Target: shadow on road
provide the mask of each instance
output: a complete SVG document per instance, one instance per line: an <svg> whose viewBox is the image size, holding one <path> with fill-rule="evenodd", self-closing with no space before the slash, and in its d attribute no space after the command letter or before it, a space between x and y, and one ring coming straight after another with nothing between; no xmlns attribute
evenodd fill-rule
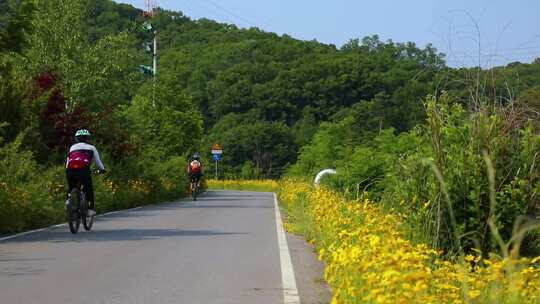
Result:
<svg viewBox="0 0 540 304"><path fill-rule="evenodd" d="M224 232L208 230L190 230L168 229L124 229L98 230L87 232L82 231L75 235L70 234L65 228L55 228L38 233L0 242L0 244L13 243L43 242L62 243L100 242L123 241L157 240L158 239L174 237L193 237L214 236L237 235L248 234L241 232Z"/></svg>
<svg viewBox="0 0 540 304"><path fill-rule="evenodd" d="M100 216L97 221L95 230L89 232L81 231L76 235L71 235L65 226L52 228L36 233L34 233L3 241L0 241L0 245L11 243L41 242L64 243L69 243L115 241L127 241L150 240L174 237L190 237L236 235L247 234L242 232L226 232L207 230L150 229L121 229L99 230L99 222L112 222L120 220L131 220L140 217L149 217L160 216L160 210L205 209L270 209L274 208L272 203L263 204L254 202L272 197L272 193L261 193L234 191L209 191L202 194L198 201L195 202L184 199L176 202L168 202L156 205L145 206L141 209L122 212Z"/></svg>
<svg viewBox="0 0 540 304"><path fill-rule="evenodd" d="M39 263L46 261L55 260L52 258L36 258L20 257L19 255L12 252L0 252L0 276L11 276L34 275L42 274L45 270L43 268L37 267L33 265L27 265L21 266L20 263L36 262Z"/></svg>
<svg viewBox="0 0 540 304"><path fill-rule="evenodd" d="M5 256L5 254L0 253L0 263L5 262L27 262L40 261L55 260L51 258L24 258L9 256Z"/></svg>
<svg viewBox="0 0 540 304"><path fill-rule="evenodd" d="M101 216L98 217L99 221L114 221L124 219L130 219L142 217L153 217L157 215L149 212L142 212L142 210L138 210L124 211L120 210L120 212L112 214L105 214Z"/></svg>
<svg viewBox="0 0 540 304"><path fill-rule="evenodd" d="M11 270L0 271L0 276L14 276L33 275L38 275L46 271L45 270L45 269L40 268L28 267L17 267Z"/></svg>
<svg viewBox="0 0 540 304"><path fill-rule="evenodd" d="M188 209L193 208L214 208L218 209L225 208L227 209L232 208L232 209L237 208L259 209L273 209L273 206L265 205L229 205L209 204L202 204L198 205L197 204L193 205L186 205L177 207L181 209L186 208Z"/></svg>

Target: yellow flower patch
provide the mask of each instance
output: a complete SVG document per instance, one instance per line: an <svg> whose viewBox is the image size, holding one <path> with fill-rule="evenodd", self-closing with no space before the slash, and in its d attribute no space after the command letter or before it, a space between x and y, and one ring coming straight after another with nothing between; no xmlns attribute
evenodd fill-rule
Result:
<svg viewBox="0 0 540 304"><path fill-rule="evenodd" d="M333 303L539 303L540 279L540 269L535 265L540 259L527 259L511 260L494 257L484 259L477 255L464 256L463 262L444 260L439 252L423 244L414 244L406 239L401 228L401 216L384 212L369 200L355 201L346 200L337 194L324 188L314 189L306 184L293 181L284 181L280 188L280 200L288 210L297 214L304 214L313 225L308 229L296 226L294 220L286 225L293 228L288 230L307 232L316 245L320 257L326 264L325 277L333 293ZM305 210L294 210L294 208L304 208Z"/></svg>
<svg viewBox="0 0 540 304"><path fill-rule="evenodd" d="M265 191L272 192L277 190L279 185L277 181L273 180L265 179L267 180L208 180L207 183L209 189L231 190L244 190L261 191Z"/></svg>
<svg viewBox="0 0 540 304"><path fill-rule="evenodd" d="M135 179L137 180L129 180L128 183L129 186L132 191L137 192L144 194L148 194L152 191L151 186L144 181L139 179Z"/></svg>

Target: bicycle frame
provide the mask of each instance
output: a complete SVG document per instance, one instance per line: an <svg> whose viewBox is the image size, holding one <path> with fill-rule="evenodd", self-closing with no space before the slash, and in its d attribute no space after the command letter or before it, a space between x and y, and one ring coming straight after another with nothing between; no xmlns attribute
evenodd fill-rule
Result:
<svg viewBox="0 0 540 304"><path fill-rule="evenodd" d="M77 182L76 186L72 189L69 195L69 203L67 209L68 224L70 229L71 233L76 234L79 228L81 220L82 220L85 230L89 231L93 224L93 216L88 217L88 202L86 198L86 194L84 190L84 186L79 182Z"/></svg>

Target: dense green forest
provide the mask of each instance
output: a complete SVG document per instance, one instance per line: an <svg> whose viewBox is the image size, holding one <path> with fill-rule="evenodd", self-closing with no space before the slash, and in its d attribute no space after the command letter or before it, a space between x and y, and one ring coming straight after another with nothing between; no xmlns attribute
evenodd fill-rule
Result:
<svg viewBox="0 0 540 304"><path fill-rule="evenodd" d="M202 138L203 153L208 153L209 142L220 141L226 151L223 162L226 176L254 176L279 177L287 167L295 163L299 149L310 141L321 122L342 120L345 116L354 116L359 141L369 139L381 129L392 128L399 133L409 130L425 120L423 101L428 94L439 94L445 90L456 96L455 101L467 104L471 95L478 94L503 101L520 96L533 96L538 93L540 62L532 64L515 64L478 73L475 69L451 69L444 64L444 56L431 46L420 48L411 43L382 42L375 36L351 40L341 48L312 41L303 41L262 31L256 28L245 29L204 19L194 21L180 13L161 10L152 22L157 30L159 43L158 108L192 109L191 119L202 119L206 135L203 139L198 132L177 140L175 154L183 154L191 143L196 148ZM144 29L141 11L129 5L100 0L96 1L76 1L80 6L59 1L42 6L50 11L46 20L37 20L39 1L9 1L3 3L2 27L3 75L19 74L20 81L3 82L3 86L12 87L29 78L44 77L44 68L62 83L62 94L80 115L108 111L114 107L132 104L151 94L151 80L137 73L137 65L150 63L149 56L144 53L143 46L152 37ZM28 99L28 92L18 92L5 88L17 98L2 97L3 112L0 120L9 123L4 129L6 140L11 141L27 124L21 99ZM63 149L70 136L57 144L58 136L49 130L38 147L30 147L34 151L49 154L50 145ZM98 138L123 141L120 148L133 146L134 138L106 132ZM54 41L45 39L52 31L64 32ZM470 92L479 75L482 92ZM104 115L97 114L94 124L104 124ZM159 140L147 133L140 141ZM40 162L46 162L51 158L38 153ZM168 139L165 146L176 140Z"/></svg>
<svg viewBox="0 0 540 304"><path fill-rule="evenodd" d="M430 45L421 48L413 43L382 42L376 35L352 40L340 47L278 35L255 28L244 29L206 19L192 20L181 12L161 10L151 21L158 34L159 54L157 81L139 71L139 65L150 65L151 57L144 49L152 34L142 26L145 20L140 9L108 0L12 0L0 2L0 224L0 231L12 231L42 224L39 219L62 216L56 203L62 200L62 162L76 128L89 127L112 172L108 179L98 181L98 200L106 209L131 205L135 201L156 201L185 193L184 167L189 155L198 150L210 161L210 144L220 142L224 148L220 177L247 178L311 177L320 169L337 167L339 174L327 182L350 195L367 195L412 216L410 224L423 227L416 237L448 250L460 245L491 250L495 243L488 236L487 220L492 218L490 189L495 188L497 199L507 203L497 209L497 219L504 237L510 236L515 216L535 213L540 186L538 170L540 93L540 58L533 63L514 63L490 69L447 67L443 55ZM493 167L501 173L490 183L489 169ZM456 240L455 235L468 235L466 240ZM403 207L403 201L414 202Z"/></svg>

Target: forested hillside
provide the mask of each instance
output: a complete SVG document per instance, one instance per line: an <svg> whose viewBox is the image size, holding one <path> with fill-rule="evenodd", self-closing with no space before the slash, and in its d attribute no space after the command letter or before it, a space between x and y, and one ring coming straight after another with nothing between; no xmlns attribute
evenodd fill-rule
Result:
<svg viewBox="0 0 540 304"><path fill-rule="evenodd" d="M511 178L501 178L498 188L509 201L520 201L504 210L511 217L535 209L538 168L525 165L534 162L540 104L540 59L531 64L515 63L487 70L472 68L453 69L445 65L444 56L431 46L419 47L414 44L380 40L377 36L354 39L340 47L268 33L256 28L244 29L206 19L192 20L179 12L160 10L151 22L158 33L159 62L155 93L151 77L140 72L139 65L149 65L150 59L143 45L151 39L151 33L144 29L142 12L134 7L107 0L62 1L58 0L12 0L0 2L0 183L0 202L13 202L0 209L2 221L11 231L39 225L40 218L61 216L55 203L63 199L62 163L77 127L88 127L112 172L106 180L98 180L98 200L108 206L113 202L129 205L135 200L153 201L182 194L185 190L184 166L189 154L200 150L209 161L209 146L220 141L224 151L220 176L232 178L277 178L281 176L311 176L323 168L336 167L340 173L332 182L335 188L359 195L365 191L395 209L405 199L421 204L441 200L440 184L426 162L439 168L462 168L471 170L466 180L461 169L442 172L443 176L459 184L448 195L463 204L461 232L468 233L475 224L469 220L480 212L483 219L489 214L465 206L477 200L490 204L485 166L472 167L471 163L483 162L483 148L488 147L500 168ZM439 235L452 233L449 222L437 221L435 245L450 248L455 244ZM36 219L18 219L9 214L33 214L23 208L37 208ZM423 237L429 238L434 229L428 214L420 219L427 222ZM486 249L494 246L484 235L481 239ZM513 219L503 223L508 235ZM466 157L456 156L467 151Z"/></svg>
<svg viewBox="0 0 540 304"><path fill-rule="evenodd" d="M340 48L311 41L301 41L288 37L263 32L256 28L239 29L233 25L221 24L208 20L193 21L177 12L161 11L154 22L158 32L160 47L159 75L160 85L179 94L186 94L201 111L207 133L203 141L204 153L212 142L219 141L224 147L224 166L226 175L232 177L279 177L284 169L295 163L299 149L310 141L322 121L339 121L348 116L352 116L357 139L347 144L353 145L371 137L382 129L393 128L399 133L412 128L425 120L424 101L428 94L439 94L448 90L455 101L467 106L471 97L498 100L504 102L523 96L533 96L538 93L540 61L532 65L517 63L487 71L473 69L451 69L444 64L444 56L431 46L421 48L412 43L381 42L377 36L353 39ZM88 28L97 33L113 32L118 29L138 30L141 24L136 21L131 24L121 21L123 16L130 15L136 20L135 13L126 14L126 6L110 6L95 17ZM104 7L95 1L93 11ZM100 26L98 20L109 20ZM532 105L535 98L529 98Z"/></svg>
<svg viewBox="0 0 540 304"><path fill-rule="evenodd" d="M366 138L384 128L393 128L398 132L407 131L424 120L423 101L427 94L438 94L444 90L453 91L463 103L467 102L478 73L475 69L450 69L444 65L444 56L431 46L421 48L411 43L382 42L376 36L352 40L341 48L312 41L300 41L290 37L267 33L255 28L243 29L209 20L191 20L180 12L160 11L153 23L158 32L159 49L158 108L169 107L184 108L184 101L194 106L201 112L207 134L202 141L205 154L210 142L220 141L224 147L225 175L252 177L260 176L279 177L284 169L295 162L299 148L309 142L321 122L340 120L347 116L356 116L356 126ZM67 33L78 35L84 43L76 46L85 49L97 43L97 49L88 52L95 56L101 50L104 61L98 63L110 79L95 74L97 79L77 79L92 75L66 54L72 65L62 66L63 80L78 86L77 92L66 92L67 96L88 110L101 110L114 105L131 103L136 97L151 94L150 80L137 73L136 66L150 62L141 45L149 39L149 34L143 29L141 11L130 6L106 0L82 1L81 18ZM43 57L37 54L32 54L33 37L40 34L40 26L32 15L32 1L11 1L4 4L2 50L19 52L29 62L34 74L55 59L57 53L69 50L69 40L48 41L50 50L38 49L52 58L41 58L39 63L30 56ZM539 62L533 65L517 64L482 72L483 93L494 94L502 99L521 95L532 96L537 93ZM0 119L9 123L6 136L11 141L25 124L17 115L22 115L16 101L6 105ZM70 7L58 7L56 20L72 21L62 12ZM177 141L197 142L202 138L196 133ZM103 43L117 43L118 49L107 48ZM120 136L127 146L131 146L131 139ZM61 31L66 25L58 24L56 30ZM58 139L57 133L53 139L45 138L45 142ZM3 69L8 69L9 63L5 61ZM506 81L512 89L508 91ZM28 92L21 92L17 98Z"/></svg>

